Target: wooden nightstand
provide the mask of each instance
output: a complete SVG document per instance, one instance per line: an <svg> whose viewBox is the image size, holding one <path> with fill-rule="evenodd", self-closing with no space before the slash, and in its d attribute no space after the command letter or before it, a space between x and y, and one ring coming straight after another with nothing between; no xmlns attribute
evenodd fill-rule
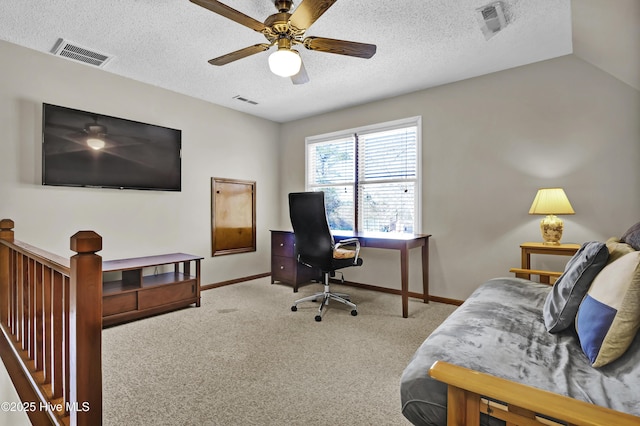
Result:
<svg viewBox="0 0 640 426"><path fill-rule="evenodd" d="M537 274L531 268L531 254L553 255L572 256L582 247L578 244L547 245L539 242L526 242L520 245L521 249L521 270L513 269L510 271L516 273L516 276L520 278L530 279L531 273L535 274L540 276L540 282L548 284L552 284L554 282L550 282L550 276L556 279L561 275L561 272L557 272L545 275ZM523 270L532 271L529 273L524 273Z"/></svg>

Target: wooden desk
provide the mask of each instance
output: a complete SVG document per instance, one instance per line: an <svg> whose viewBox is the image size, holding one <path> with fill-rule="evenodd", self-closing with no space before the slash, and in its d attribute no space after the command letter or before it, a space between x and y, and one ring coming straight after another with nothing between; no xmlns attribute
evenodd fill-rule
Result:
<svg viewBox="0 0 640 426"><path fill-rule="evenodd" d="M429 249L428 240L431 234L412 234L390 233L339 231L332 231L335 240L338 241L348 238L358 238L362 247L399 250L401 259L400 265L401 279L402 314L403 318L408 318L408 299L409 295L408 284L409 267L408 262L408 251L413 248L422 247L422 273L423 293L419 295L423 298L424 303L428 303L429 299Z"/></svg>

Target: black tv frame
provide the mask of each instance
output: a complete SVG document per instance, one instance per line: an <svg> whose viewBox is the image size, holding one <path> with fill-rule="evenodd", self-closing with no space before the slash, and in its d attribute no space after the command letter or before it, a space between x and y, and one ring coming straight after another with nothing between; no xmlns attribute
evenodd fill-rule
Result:
<svg viewBox="0 0 640 426"><path fill-rule="evenodd" d="M182 167L182 134L181 130L127 119L45 103L42 105L42 185L168 191L181 191L182 183L181 171ZM88 136L95 136L104 142L104 146L98 149L92 148L88 145Z"/></svg>

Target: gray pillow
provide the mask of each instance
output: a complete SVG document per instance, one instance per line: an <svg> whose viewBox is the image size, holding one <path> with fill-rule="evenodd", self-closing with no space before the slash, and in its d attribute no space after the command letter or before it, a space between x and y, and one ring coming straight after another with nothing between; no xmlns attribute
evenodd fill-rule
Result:
<svg viewBox="0 0 640 426"><path fill-rule="evenodd" d="M607 247L603 242L585 242L566 265L564 272L558 279L546 299L543 310L543 315L546 328L550 333L556 333L566 329L573 324L580 305L594 278L606 265L609 254Z"/></svg>
<svg viewBox="0 0 640 426"><path fill-rule="evenodd" d="M640 222L638 222L625 232L621 238L621 241L632 246L636 250L640 250Z"/></svg>

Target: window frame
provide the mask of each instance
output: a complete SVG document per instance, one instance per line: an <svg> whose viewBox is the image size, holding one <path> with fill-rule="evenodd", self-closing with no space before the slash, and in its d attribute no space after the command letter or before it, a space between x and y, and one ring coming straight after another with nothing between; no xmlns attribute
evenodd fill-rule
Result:
<svg viewBox="0 0 640 426"><path fill-rule="evenodd" d="M310 184L309 162L309 149L311 145L342 139L353 139L354 153L358 150L354 148L358 142L357 135L364 135L416 126L416 168L414 202L414 226L413 233L418 234L422 232L422 135L422 116L415 116L406 118L337 131L318 135L305 137L305 191L312 191L319 187L336 186L351 186L353 193L353 212L354 230L359 232L362 219L360 215L361 207L358 200L357 189L359 182L357 152L354 158L354 180L344 182L328 184Z"/></svg>

